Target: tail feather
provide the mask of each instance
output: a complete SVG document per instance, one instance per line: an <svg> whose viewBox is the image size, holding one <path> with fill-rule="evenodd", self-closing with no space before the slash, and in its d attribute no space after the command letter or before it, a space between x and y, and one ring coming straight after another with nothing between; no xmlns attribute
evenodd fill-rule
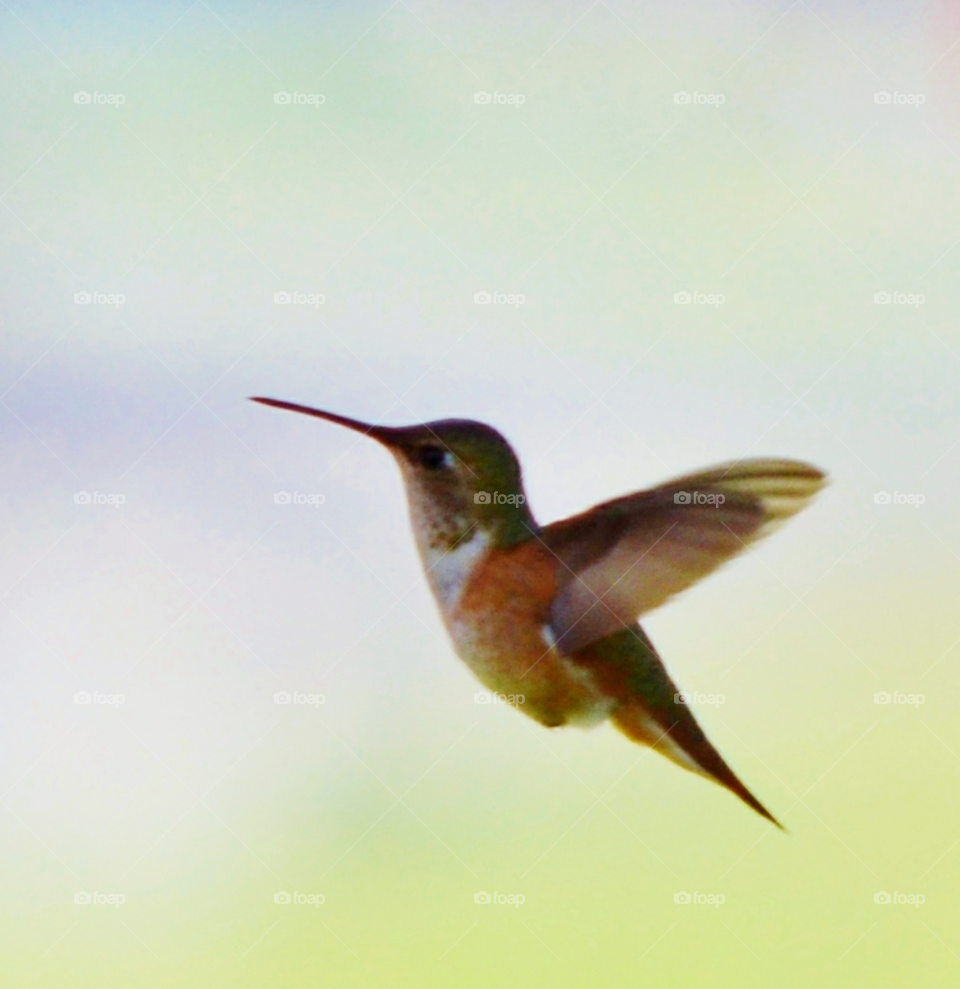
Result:
<svg viewBox="0 0 960 989"><path fill-rule="evenodd" d="M570 658L587 670L607 695L615 698L618 702L610 717L617 728L633 741L650 746L683 767L713 780L728 789L759 814L782 830L786 830L737 777L707 738L687 704L679 702L680 694L646 633L637 624L591 645Z"/></svg>
<svg viewBox="0 0 960 989"><path fill-rule="evenodd" d="M755 811L782 830L786 830L783 826L746 787L734 773L708 740L686 706L677 705L682 712L671 724L654 716L640 703L628 703L619 707L612 715L612 721L619 730L632 740L651 747L684 768L711 779L728 789Z"/></svg>

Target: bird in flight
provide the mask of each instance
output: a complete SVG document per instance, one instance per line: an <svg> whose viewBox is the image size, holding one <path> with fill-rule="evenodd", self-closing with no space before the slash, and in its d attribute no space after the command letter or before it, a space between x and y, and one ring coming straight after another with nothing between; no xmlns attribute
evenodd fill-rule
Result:
<svg viewBox="0 0 960 989"><path fill-rule="evenodd" d="M450 419L402 427L375 425L294 403L259 397L252 401L333 422L376 440L394 456L404 480L416 543L428 581L457 654L489 691L524 699L517 708L546 727L594 725L608 719L629 739L653 748L680 765L720 783L774 825L782 827L731 770L703 732L638 619L711 572L803 508L826 482L822 471L790 459L751 459L714 467L596 505L581 514L543 526L535 522L524 492L518 458L507 440L493 428L478 421Z"/></svg>

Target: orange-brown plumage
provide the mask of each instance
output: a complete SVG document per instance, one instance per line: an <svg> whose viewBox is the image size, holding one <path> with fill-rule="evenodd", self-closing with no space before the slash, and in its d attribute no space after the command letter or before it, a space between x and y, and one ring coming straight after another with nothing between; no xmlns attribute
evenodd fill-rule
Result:
<svg viewBox="0 0 960 989"><path fill-rule="evenodd" d="M550 728L567 723L589 723L603 718L610 709L605 697L588 675L581 675L573 659L559 653L549 633L550 612L560 584L560 561L539 540L532 540L504 549L491 548L470 573L456 606L450 611L447 625L462 654L468 654L470 667L488 689L523 697L523 711Z"/></svg>

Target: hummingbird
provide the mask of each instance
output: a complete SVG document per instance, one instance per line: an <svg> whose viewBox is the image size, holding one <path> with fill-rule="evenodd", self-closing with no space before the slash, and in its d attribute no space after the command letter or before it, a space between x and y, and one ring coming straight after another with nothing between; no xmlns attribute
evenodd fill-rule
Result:
<svg viewBox="0 0 960 989"><path fill-rule="evenodd" d="M456 653L488 691L524 699L514 706L544 726L591 726L608 720L627 737L724 786L772 824L783 827L739 779L708 740L638 619L719 567L803 508L825 483L825 474L809 464L789 459L747 459L717 466L607 501L566 519L540 526L528 507L517 454L497 429L476 420L448 419L401 427L371 424L295 403L257 396L252 401L330 421L375 439L395 457L405 485L412 526L420 559Z"/></svg>

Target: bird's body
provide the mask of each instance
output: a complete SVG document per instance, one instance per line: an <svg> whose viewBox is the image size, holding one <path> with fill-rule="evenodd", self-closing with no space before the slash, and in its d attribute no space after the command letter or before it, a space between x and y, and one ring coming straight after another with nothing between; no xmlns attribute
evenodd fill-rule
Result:
<svg viewBox="0 0 960 989"><path fill-rule="evenodd" d="M531 717L550 728L565 724L594 724L607 718L612 702L578 661L559 652L550 624L550 609L561 583L560 564L537 540L532 539L506 549L486 548L471 559L464 559L456 578L430 582L457 653L488 690L524 699L519 707ZM475 541L487 542L481 535Z"/></svg>
<svg viewBox="0 0 960 989"><path fill-rule="evenodd" d="M403 428L372 426L332 414L268 398L257 401L318 416L372 436L393 452L405 479L415 538L425 572L457 654L487 689L515 699L517 708L546 727L596 724L608 719L632 740L655 748L684 767L719 781L774 824L776 820L747 790L708 741L636 618L699 579L801 508L823 484L823 474L808 465L788 460L755 460L722 466L599 505L580 515L544 527L537 524L527 506L516 456L505 439L488 425L464 420L448 420Z"/></svg>
<svg viewBox="0 0 960 989"><path fill-rule="evenodd" d="M418 542L427 577L458 656L488 690L510 698L523 698L515 707L546 727L590 727L609 719L632 740L653 747L685 768L719 780L765 817L774 820L732 772L706 738L687 706L676 701L680 693L639 624L614 632L568 655L559 650L551 622L551 611L565 577L562 561L536 536L506 549L493 548L483 530L474 529L474 535L449 550Z"/></svg>

